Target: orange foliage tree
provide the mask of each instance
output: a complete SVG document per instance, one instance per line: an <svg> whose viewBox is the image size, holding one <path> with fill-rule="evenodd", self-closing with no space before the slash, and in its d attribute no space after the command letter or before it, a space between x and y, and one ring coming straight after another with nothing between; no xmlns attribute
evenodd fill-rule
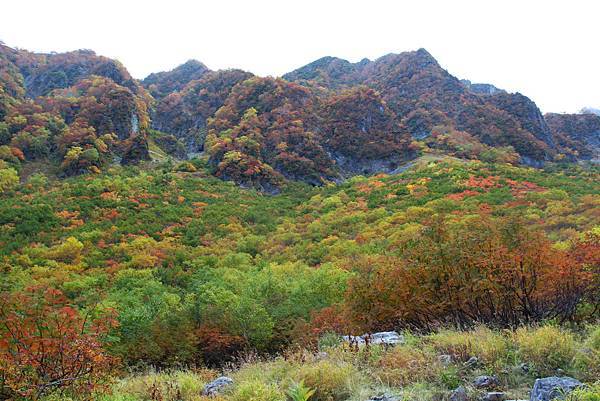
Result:
<svg viewBox="0 0 600 401"><path fill-rule="evenodd" d="M3 392L28 399L37 399L41 396L56 392L63 394L73 391L80 393L92 391L102 384L115 366L116 359L107 354L103 348L103 341L109 330L115 326L115 321L110 312L94 319L89 316L82 317L59 290L42 287L31 287L23 291L10 294L3 294L0 301L0 382Z"/></svg>
<svg viewBox="0 0 600 401"><path fill-rule="evenodd" d="M570 252L554 248L549 240L540 232L529 229L517 219L495 219L485 214L466 221L447 223L442 217L431 221L412 239L405 244L400 256L364 257L354 265L359 274L351 281L346 300L350 320L363 330L386 329L405 326L420 327L451 323L461 325L484 323L505 327L547 319L570 320L576 317L580 305L594 301L589 298L599 274L592 270L588 262L591 244L581 245L577 250L581 258L572 257Z"/></svg>

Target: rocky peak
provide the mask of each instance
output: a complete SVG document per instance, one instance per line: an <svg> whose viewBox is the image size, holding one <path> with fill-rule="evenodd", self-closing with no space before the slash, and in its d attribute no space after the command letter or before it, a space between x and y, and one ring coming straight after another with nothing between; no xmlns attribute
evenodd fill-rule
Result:
<svg viewBox="0 0 600 401"><path fill-rule="evenodd" d="M165 71L151 74L142 81L142 85L147 88L154 97L158 99L162 98L174 92L180 91L185 85L191 81L199 79L211 70L198 60L190 60L169 71Z"/></svg>
<svg viewBox="0 0 600 401"><path fill-rule="evenodd" d="M579 114L594 114L600 116L600 109L596 108L588 107L583 107L579 112Z"/></svg>
<svg viewBox="0 0 600 401"><path fill-rule="evenodd" d="M282 78L289 81L303 82L304 81L314 81L327 87L338 87L342 85L346 85L352 83L358 70L370 62L368 59L364 59L357 63L353 63L341 58L327 56L312 62L289 73L283 75Z"/></svg>

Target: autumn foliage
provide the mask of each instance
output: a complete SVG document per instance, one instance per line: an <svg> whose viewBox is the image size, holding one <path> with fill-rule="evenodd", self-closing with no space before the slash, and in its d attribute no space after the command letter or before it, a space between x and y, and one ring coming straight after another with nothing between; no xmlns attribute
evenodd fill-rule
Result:
<svg viewBox="0 0 600 401"><path fill-rule="evenodd" d="M580 259L574 258L567 252L553 248L552 243L539 233L528 229L520 221L498 220L484 214L459 225L445 222L442 218L432 220L416 235L403 245L402 258L391 257L365 258L357 266L360 273L359 278L352 280L347 295L348 308L352 320L364 330L388 329L402 327L429 327L441 324L469 325L480 322L506 327L552 319L563 321L573 319L580 303L586 300L597 309L600 301L594 291L598 273L593 271L595 264L584 257ZM597 245L576 245L575 252L582 247L593 247L596 253L600 250ZM586 249L583 253L588 255L591 250Z"/></svg>
<svg viewBox="0 0 600 401"><path fill-rule="evenodd" d="M66 297L57 289L38 287L29 287L24 291L2 295L0 307L0 382L4 391L30 399L37 399L41 396L56 392L90 392L105 381L106 377L114 368L117 360L106 353L102 342L109 331L116 326L110 314L97 317L83 316L71 305Z"/></svg>

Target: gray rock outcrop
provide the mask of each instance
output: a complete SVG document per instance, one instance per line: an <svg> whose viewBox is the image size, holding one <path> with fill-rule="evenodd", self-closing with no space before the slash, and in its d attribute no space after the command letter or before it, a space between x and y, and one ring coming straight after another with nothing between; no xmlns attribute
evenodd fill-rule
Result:
<svg viewBox="0 0 600 401"><path fill-rule="evenodd" d="M350 343L354 343L360 345L368 344L373 345L392 345L403 344L405 341L404 337L400 334L394 331L390 331L386 332L381 332L369 334L365 334L361 336L342 336L343 340Z"/></svg>
<svg viewBox="0 0 600 401"><path fill-rule="evenodd" d="M476 388L484 388L486 389L495 387L499 385L499 383L498 379L494 376L490 376L482 375L483 376L479 376L474 379L473 384Z"/></svg>
<svg viewBox="0 0 600 401"><path fill-rule="evenodd" d="M535 383L530 396L530 401L550 401L556 399L563 399L565 395L584 385L579 381L570 377L547 377L545 378L536 379Z"/></svg>
<svg viewBox="0 0 600 401"><path fill-rule="evenodd" d="M208 396L215 396L223 392L225 389L233 384L233 379L225 376L220 377L205 385L201 395Z"/></svg>

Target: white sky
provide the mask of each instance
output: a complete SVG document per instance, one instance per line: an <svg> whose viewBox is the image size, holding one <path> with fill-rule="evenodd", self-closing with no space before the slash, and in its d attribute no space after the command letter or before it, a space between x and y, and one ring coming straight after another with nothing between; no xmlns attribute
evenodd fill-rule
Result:
<svg viewBox="0 0 600 401"><path fill-rule="evenodd" d="M387 1L377 0L322 0L280 1L118 0L2 0L0 7L0 40L11 46L36 51L63 51L86 48L121 61L137 79L153 72L167 70L191 58L199 59L212 69L236 67L261 75L280 75L326 55L338 56L353 61L424 47L453 75L476 82L487 82L510 91L518 91L532 98L544 112L574 112L585 106L600 107L600 0L564 0L438 0Z"/></svg>

